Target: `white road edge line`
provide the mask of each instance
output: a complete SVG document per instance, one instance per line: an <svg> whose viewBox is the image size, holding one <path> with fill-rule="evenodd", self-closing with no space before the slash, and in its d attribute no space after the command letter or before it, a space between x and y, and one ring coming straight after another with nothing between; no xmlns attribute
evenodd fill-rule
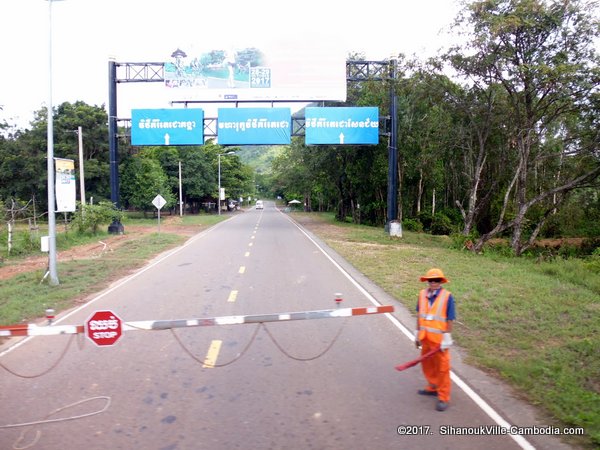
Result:
<svg viewBox="0 0 600 450"><path fill-rule="evenodd" d="M469 397L497 424L502 427L507 428L511 426L508 422L474 391L457 375L451 371L451 378L464 393ZM313 239L295 222L280 210L277 210L312 242L339 271L370 301L378 307L383 305L378 301L368 292L344 269ZM390 313L383 314L412 341L413 335L399 320ZM523 450L535 450L535 447L530 443L521 435L508 434Z"/></svg>
<svg viewBox="0 0 600 450"><path fill-rule="evenodd" d="M153 263L143 268L102 293L88 302L55 321L54 323L58 324L72 315L89 306L110 293L172 256L176 254L224 223L238 216L234 216L215 225L193 237L181 246L175 249ZM511 425L505 420L484 400L467 385L464 381L453 372L451 372L451 378L483 411L499 425L503 427L508 427ZM370 301L377 306L383 306L355 280L351 276L348 272L344 269L315 241L296 223L277 208L278 211L312 242L339 271ZM405 327L390 313L386 313L385 316L412 341L413 336L411 332ZM530 444L522 435L509 435L523 450L535 450L535 447ZM0 353L0 357L20 347L30 340L35 338L35 336L29 336Z"/></svg>

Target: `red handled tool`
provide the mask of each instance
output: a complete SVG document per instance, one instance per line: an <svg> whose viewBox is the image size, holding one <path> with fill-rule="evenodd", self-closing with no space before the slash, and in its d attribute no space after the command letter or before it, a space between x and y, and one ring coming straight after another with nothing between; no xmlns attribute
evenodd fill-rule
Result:
<svg viewBox="0 0 600 450"><path fill-rule="evenodd" d="M437 347L422 355L418 358L416 359L400 365L395 366L395 370L402 371L418 364L424 360L430 357L436 353L441 350L441 347Z"/></svg>

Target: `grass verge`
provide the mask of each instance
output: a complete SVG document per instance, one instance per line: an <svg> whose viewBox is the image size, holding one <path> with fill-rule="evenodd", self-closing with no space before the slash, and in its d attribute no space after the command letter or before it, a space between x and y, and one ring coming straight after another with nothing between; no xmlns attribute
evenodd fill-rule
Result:
<svg viewBox="0 0 600 450"><path fill-rule="evenodd" d="M454 249L450 238L416 233L405 233L402 239L392 238L382 229L334 222L331 215L319 215L319 220L327 222L330 229L314 228L314 232L359 270L412 311L416 308L417 292L424 287L418 280L430 267L440 267L451 281L446 287L453 292L457 301L458 318L453 334L455 341L468 352L468 362L509 381L529 402L541 406L557 422L549 425L583 427L587 436L570 440L572 444L595 448L600 445L600 323L600 272L595 260L560 259L538 263L534 259L506 257L494 254L478 255ZM302 222L302 212L295 216Z"/></svg>
<svg viewBox="0 0 600 450"><path fill-rule="evenodd" d="M9 324L25 322L44 316L46 308L54 308L57 312L72 307L76 301L108 287L110 282L131 273L145 264L152 256L182 243L184 238L176 235L163 233L155 233L141 236L137 239L126 242L120 247L112 251L109 256L95 259L84 259L60 263L59 285L53 286L41 282L45 271L26 272L5 280L0 280L0 324Z"/></svg>
<svg viewBox="0 0 600 450"><path fill-rule="evenodd" d="M54 287L40 281L44 278L44 270L25 272L5 280L0 280L0 324L12 324L31 321L45 316L45 309L50 308L60 311L71 307L84 298L109 286L110 282L126 275L141 267L152 257L168 249L183 243L186 238L177 234L172 234L163 228L162 232L147 233L138 235L100 257L61 262L59 274L60 285ZM73 231L66 231L57 226L57 250L62 251L78 246L95 243L109 235L106 231L96 234L86 233L80 234ZM227 218L226 214L221 216L200 214L198 215L169 218L170 225L181 225L194 232L198 232ZM34 245L18 247L22 250L8 259L7 264L18 264L20 260L27 256L43 256L39 249L39 235L46 231L42 226L38 233L32 234L26 230L20 230L20 240L24 242L38 242ZM127 217L124 222L126 227L158 228L156 218L145 218L141 217Z"/></svg>
<svg viewBox="0 0 600 450"><path fill-rule="evenodd" d="M448 286L457 299L458 318L453 335L455 341L469 354L468 361L511 383L528 401L541 407L555 422L547 425L584 427L585 437L570 439L570 443L591 448L600 446L600 352L600 265L597 260L557 260L538 263L533 259L505 257L497 254L475 255L454 249L448 237L405 232L402 239L391 239L382 229L334 222L331 215L292 213L302 223L303 216L328 226L312 228L314 232L357 268L411 310L415 308L418 291L422 287L417 278L432 266L441 267L451 282ZM76 301L107 287L110 282L144 265L149 258L182 242L184 238L163 232L144 235L111 252L110 257L61 263L60 285L53 287L40 283L43 271L24 274L0 282L0 324L16 323L42 317L47 307L59 311L72 307ZM184 216L182 224L211 226L223 216Z"/></svg>

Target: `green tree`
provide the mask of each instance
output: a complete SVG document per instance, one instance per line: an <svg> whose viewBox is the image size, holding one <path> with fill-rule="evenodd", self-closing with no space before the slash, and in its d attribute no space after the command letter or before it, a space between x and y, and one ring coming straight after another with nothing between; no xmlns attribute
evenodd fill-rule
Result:
<svg viewBox="0 0 600 450"><path fill-rule="evenodd" d="M83 127L84 145L85 184L88 198L93 196L97 201L110 197L109 186L107 115L102 107L85 105L82 101L72 104L65 102L53 111L55 127L54 134L54 157L73 159L78 167L79 163L77 126ZM35 113L30 129L13 131L7 136L0 137L0 198L7 198L36 199L40 210L47 210L47 110L43 108Z"/></svg>
<svg viewBox="0 0 600 450"><path fill-rule="evenodd" d="M110 199L110 178L108 132L108 116L103 106L92 106L80 101L73 103L65 102L58 106L56 110L54 123L55 145L55 156L74 160L76 168L76 177L79 178L79 167L83 163L84 171L85 186L87 201L93 196L95 202L105 199ZM83 161L79 161L79 141L78 130L80 126L82 130L82 144Z"/></svg>
<svg viewBox="0 0 600 450"><path fill-rule="evenodd" d="M448 95L454 107L453 114L453 131L456 141L453 152L447 157L449 173L461 194L454 201L460 211L463 221L462 234L466 236L477 230L477 222L487 222L486 218L489 214L490 204L498 192L498 185L506 180L504 167L508 166L506 149L508 140L497 110L506 108L506 96L498 84L484 85L475 82L469 87L448 89Z"/></svg>
<svg viewBox="0 0 600 450"><path fill-rule="evenodd" d="M176 201L168 182L168 178L159 163L159 162L141 152L128 160L125 165L121 178L121 195L123 203L126 207L138 209L145 212L155 209L152 201L159 193L166 201L165 208L174 205Z"/></svg>
<svg viewBox="0 0 600 450"><path fill-rule="evenodd" d="M47 165L46 160L47 152L46 141L41 139L30 131L17 131L8 139L0 138L0 198L6 200L10 198L28 201L34 198L40 210L46 209L47 199Z"/></svg>
<svg viewBox="0 0 600 450"><path fill-rule="evenodd" d="M274 181L274 189L281 194L286 200L299 199L303 200L311 196L312 188L317 184L316 177L316 173L310 171L310 163L307 158L311 152L303 143L300 139L294 138L291 145L284 150L273 162Z"/></svg>
<svg viewBox="0 0 600 450"><path fill-rule="evenodd" d="M350 218L354 221L380 225L385 222L386 211L387 173L387 151L385 138L376 146L307 146L300 140L294 139L290 147L273 161L273 190L288 199L301 199L308 210L335 210L337 220L344 221ZM359 106L386 105L389 101L389 86L382 86L380 82L371 81L348 85L348 100L346 104L334 104L330 106ZM380 109L380 117L386 114Z"/></svg>
<svg viewBox="0 0 600 450"><path fill-rule="evenodd" d="M597 134L587 129L588 118L598 112L593 97L598 95L598 86L600 81L599 56L593 45L599 36L598 21L592 15L596 2L577 0L569 1L517 0L480 0L469 3L457 20L457 25L470 32L465 44L454 49L449 55L454 68L459 74L483 84L501 86L507 97L508 110L497 110L509 135L508 150L512 155L514 166L503 169L513 171L505 188L502 201L495 226L481 237L473 249L480 250L486 241L505 230L512 231L511 243L514 253L519 255L533 243L548 216L556 209L569 192L591 183L600 175ZM545 177L537 177L536 170L544 167ZM523 235L529 230L528 239Z"/></svg>
<svg viewBox="0 0 600 450"><path fill-rule="evenodd" d="M440 207L447 208L456 199L462 196L463 186L454 172L462 170L460 152L460 116L450 94L461 89L439 70L439 61L433 60L424 62L399 56L398 63L399 77L394 85L398 106L398 140L399 220L405 217L417 217L426 211L433 216Z"/></svg>
<svg viewBox="0 0 600 450"><path fill-rule="evenodd" d="M163 192L168 192L172 199L171 205L175 205L179 196L179 165L181 161L181 181L182 195L184 204L189 205L193 211L201 208L203 202L213 202L217 199L218 185L218 155L240 150L225 149L209 140L204 146L167 147L162 146L150 147L144 147L137 155L128 158L124 164L123 173L121 180L121 191L123 198L130 206L142 209L139 196L141 186L151 187L151 191L159 189L162 196L168 199ZM242 163L237 154L228 154L221 157L221 186L225 188L227 197L234 200L254 192L253 183L254 174L252 168ZM148 171L150 178L154 177L156 184L141 180L136 171ZM140 167L140 160L150 160L154 162Z"/></svg>
<svg viewBox="0 0 600 450"><path fill-rule="evenodd" d="M182 184L184 203L195 205L199 207L202 200L212 196L213 191L217 190L212 188L217 184L217 173L213 170L212 155L203 147L194 147L181 148L179 151L182 163Z"/></svg>

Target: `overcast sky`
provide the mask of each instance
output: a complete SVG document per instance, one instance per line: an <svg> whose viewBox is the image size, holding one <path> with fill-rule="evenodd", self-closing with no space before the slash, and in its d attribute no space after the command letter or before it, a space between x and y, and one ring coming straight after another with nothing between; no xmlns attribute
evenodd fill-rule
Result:
<svg viewBox="0 0 600 450"><path fill-rule="evenodd" d="M432 56L449 39L439 32L450 25L458 10L456 0L397 0L390 2L375 2L351 0L305 0L284 3L280 0L230 0L209 2L197 0L53 0L52 7L53 60L52 65L53 105L81 100L93 105L108 104L108 59L112 56L119 62L167 62L175 49L196 50L274 44L282 37L296 37L299 45L318 46L325 42L344 52L362 52L368 59L381 60L400 53ZM47 0L0 0L0 47L2 66L0 73L0 118L25 128L33 118L33 112L46 105L49 88L48 40L49 32L49 5ZM129 117L130 108L150 107L146 92L152 83L141 83L134 88L118 85L119 117ZM169 107L158 101L154 108Z"/></svg>

